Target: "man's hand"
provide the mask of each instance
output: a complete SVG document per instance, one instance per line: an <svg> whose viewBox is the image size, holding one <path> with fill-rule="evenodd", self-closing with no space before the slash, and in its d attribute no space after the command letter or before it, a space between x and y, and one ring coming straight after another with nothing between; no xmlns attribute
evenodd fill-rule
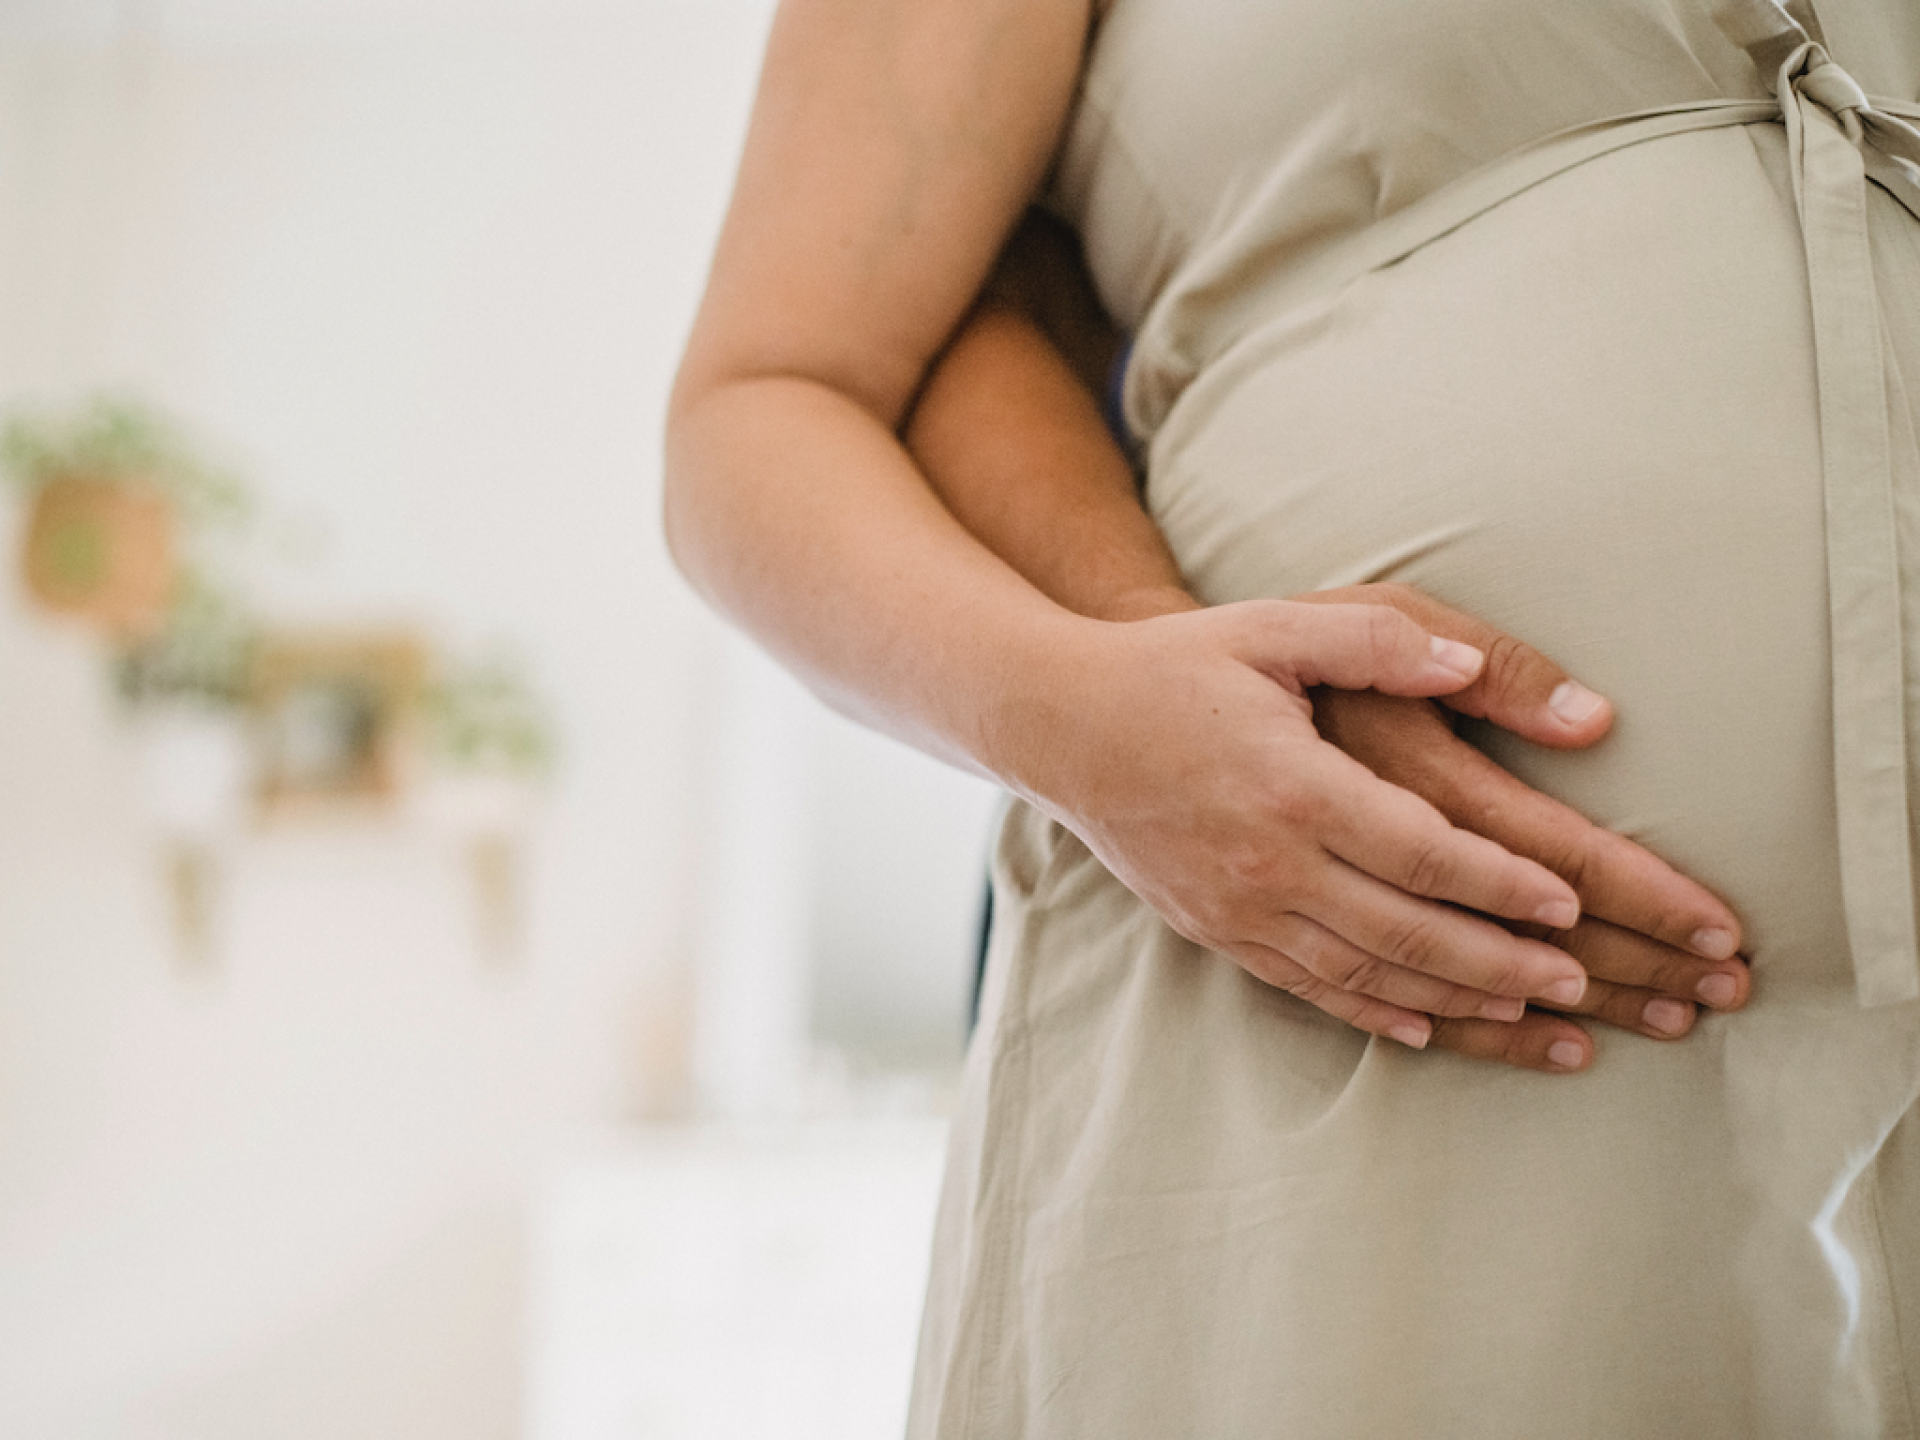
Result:
<svg viewBox="0 0 1920 1440"><path fill-rule="evenodd" d="M1566 1010L1656 1038L1673 1039L1689 1032L1701 1003L1715 1010L1738 1009L1750 994L1750 973L1738 957L1739 923L1723 903L1645 850L1532 789L1458 737L1434 703L1368 692L1322 689L1314 692L1315 721L1322 735L1381 777L1422 797L1450 821L1541 863L1568 881L1582 898L1582 919L1569 931L1527 930L1566 949L1584 964L1592 980L1582 1001ZM1611 708L1535 650L1404 585L1370 585L1300 597L1316 603L1368 602L1391 605L1433 632L1481 648L1490 658L1479 678L1441 703L1553 748L1581 748L1602 738L1612 722ZM1515 1024L1449 1016L1436 1021L1433 1044L1467 1055L1552 1071L1584 1068L1592 1059L1592 1040L1575 1024L1533 1008Z"/></svg>

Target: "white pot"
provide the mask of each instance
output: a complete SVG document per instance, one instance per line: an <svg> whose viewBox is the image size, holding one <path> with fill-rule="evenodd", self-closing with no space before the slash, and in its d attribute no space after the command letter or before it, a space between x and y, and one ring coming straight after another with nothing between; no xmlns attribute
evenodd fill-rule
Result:
<svg viewBox="0 0 1920 1440"><path fill-rule="evenodd" d="M245 729L237 714L183 704L142 707L133 723L144 809L157 830L169 839L211 842L237 831L247 817L253 768Z"/></svg>

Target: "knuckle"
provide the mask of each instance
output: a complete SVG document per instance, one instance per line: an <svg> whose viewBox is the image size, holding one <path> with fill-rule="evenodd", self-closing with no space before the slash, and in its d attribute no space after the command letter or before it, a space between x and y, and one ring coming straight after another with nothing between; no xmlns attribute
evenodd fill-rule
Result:
<svg viewBox="0 0 1920 1440"><path fill-rule="evenodd" d="M1558 833L1545 840L1536 858L1567 883L1584 899L1588 898L1604 868L1604 860L1599 852L1595 829L1589 825L1575 830L1571 833Z"/></svg>
<svg viewBox="0 0 1920 1440"><path fill-rule="evenodd" d="M1279 987L1296 998L1317 1008L1327 1009L1326 1001L1333 991L1327 983L1309 973L1303 972L1280 983Z"/></svg>
<svg viewBox="0 0 1920 1440"><path fill-rule="evenodd" d="M1271 987L1284 990L1299 973L1299 969L1286 954L1263 947L1235 946L1224 947L1224 951L1252 977Z"/></svg>
<svg viewBox="0 0 1920 1440"><path fill-rule="evenodd" d="M1366 588L1375 603L1387 605L1406 615L1416 616L1425 598L1410 586L1401 582L1380 582Z"/></svg>
<svg viewBox="0 0 1920 1440"><path fill-rule="evenodd" d="M1311 835L1325 831L1332 817L1331 800L1318 785L1294 783L1275 788L1266 796L1263 808L1271 814L1276 822L1290 831Z"/></svg>
<svg viewBox="0 0 1920 1440"><path fill-rule="evenodd" d="M1377 958L1363 953L1349 953L1327 961L1321 968L1322 976L1341 990L1353 993L1377 995L1389 972L1389 967Z"/></svg>
<svg viewBox="0 0 1920 1440"><path fill-rule="evenodd" d="M1507 692L1517 689L1525 680L1538 658L1537 652L1523 642L1510 635L1502 633L1489 637L1483 648L1486 658L1481 684L1492 691Z"/></svg>
<svg viewBox="0 0 1920 1440"><path fill-rule="evenodd" d="M1396 923L1388 932L1380 949L1382 957L1390 963L1405 968L1425 971L1429 969L1440 944L1437 921L1425 914L1419 914Z"/></svg>
<svg viewBox="0 0 1920 1440"><path fill-rule="evenodd" d="M1552 1036L1526 1033L1497 1036L1491 1043L1491 1059L1520 1068L1549 1070L1553 1068L1548 1057Z"/></svg>
<svg viewBox="0 0 1920 1440"><path fill-rule="evenodd" d="M1447 893L1457 875L1457 866L1442 837L1429 835L1418 839L1407 859L1403 875L1403 888L1422 896L1438 896Z"/></svg>
<svg viewBox="0 0 1920 1440"><path fill-rule="evenodd" d="M1504 955L1489 966L1489 975L1482 986L1490 993L1500 995L1524 995L1529 987L1525 966L1517 956Z"/></svg>
<svg viewBox="0 0 1920 1440"><path fill-rule="evenodd" d="M1405 643L1411 623L1397 611L1385 605L1369 603L1360 607L1364 642L1377 655L1385 656L1397 652Z"/></svg>
<svg viewBox="0 0 1920 1440"><path fill-rule="evenodd" d="M1208 896L1203 903L1207 914L1218 915L1232 907L1230 896L1236 896L1258 888L1264 878L1267 862L1265 849L1249 837L1239 836L1220 843L1212 860L1223 883L1221 890Z"/></svg>

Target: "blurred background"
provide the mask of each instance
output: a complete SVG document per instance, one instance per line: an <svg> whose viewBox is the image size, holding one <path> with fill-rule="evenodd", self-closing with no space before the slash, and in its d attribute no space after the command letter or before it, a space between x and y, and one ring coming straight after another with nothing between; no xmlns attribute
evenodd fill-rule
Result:
<svg viewBox="0 0 1920 1440"><path fill-rule="evenodd" d="M702 611L667 563L657 524L661 408L728 190L771 8L760 0L4 0L0 0L0 1129L0 1435L28 1440L534 1440L893 1435L901 1425L947 1101L962 1047L992 792L832 718Z"/></svg>

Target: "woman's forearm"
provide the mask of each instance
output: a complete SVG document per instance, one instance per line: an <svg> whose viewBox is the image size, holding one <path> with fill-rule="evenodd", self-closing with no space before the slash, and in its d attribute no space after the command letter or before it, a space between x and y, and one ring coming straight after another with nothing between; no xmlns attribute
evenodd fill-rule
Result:
<svg viewBox="0 0 1920 1440"><path fill-rule="evenodd" d="M1026 679L1069 663L1068 633L1091 624L1054 606L970 536L935 499L894 435L933 360L969 305L1052 153L1073 89L1091 15L1087 0L784 0L775 21L732 204L670 405L666 449L666 526L675 557L693 584L835 706L937 755L1027 789L1031 766L1016 742L1048 709Z"/></svg>
<svg viewBox="0 0 1920 1440"><path fill-rule="evenodd" d="M895 438L859 405L820 384L796 378L764 377L713 386L677 414L670 439L669 533L677 559L713 603L745 627L835 708L942 758L1025 791L1031 779L1022 744L1031 728L1047 724L1047 696L1083 652L1091 624L1052 603L988 550L944 509Z"/></svg>

